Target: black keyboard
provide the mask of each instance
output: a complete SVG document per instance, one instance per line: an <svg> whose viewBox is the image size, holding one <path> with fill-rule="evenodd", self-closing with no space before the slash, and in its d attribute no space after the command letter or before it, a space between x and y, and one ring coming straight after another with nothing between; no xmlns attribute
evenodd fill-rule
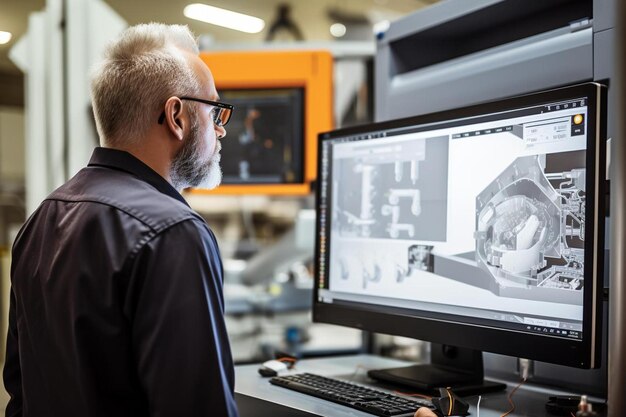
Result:
<svg viewBox="0 0 626 417"><path fill-rule="evenodd" d="M365 386L308 373L276 377L269 380L271 384L293 390L330 401L378 416L412 417L419 407L427 407L434 410L433 404L428 400L402 396L372 389Z"/></svg>

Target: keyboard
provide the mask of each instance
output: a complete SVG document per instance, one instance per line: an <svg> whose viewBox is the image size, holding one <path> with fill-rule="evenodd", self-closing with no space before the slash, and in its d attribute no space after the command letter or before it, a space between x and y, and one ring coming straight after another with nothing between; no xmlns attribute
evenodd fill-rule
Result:
<svg viewBox="0 0 626 417"><path fill-rule="evenodd" d="M355 409L378 416L412 417L419 407L427 407L434 411L435 408L431 402L425 399L419 399L397 395L377 390L361 385L308 373L274 377L269 380L271 384L327 400Z"/></svg>

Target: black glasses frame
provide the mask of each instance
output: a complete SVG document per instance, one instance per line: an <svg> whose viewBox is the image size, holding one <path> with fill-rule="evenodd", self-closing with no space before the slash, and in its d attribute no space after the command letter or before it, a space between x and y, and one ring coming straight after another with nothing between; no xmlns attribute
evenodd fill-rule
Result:
<svg viewBox="0 0 626 417"><path fill-rule="evenodd" d="M187 100L194 101L214 106L221 109L225 109L230 111L228 117L224 123L217 117L213 117L213 122L220 127L227 125L230 120L234 106L226 103L208 100L193 97L183 96L178 98L182 100ZM165 117L165 111L163 111L159 117L158 122L159 124L163 124ZM218 115L220 113L214 113Z"/></svg>

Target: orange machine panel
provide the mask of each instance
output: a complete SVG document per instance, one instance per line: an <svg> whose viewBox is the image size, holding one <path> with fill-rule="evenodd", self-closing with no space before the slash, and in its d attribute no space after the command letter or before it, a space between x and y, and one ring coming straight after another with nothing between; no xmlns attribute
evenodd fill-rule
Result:
<svg viewBox="0 0 626 417"><path fill-rule="evenodd" d="M254 194L277 195L305 195L311 193L311 182L315 180L317 173L317 133L331 130L333 126L332 85L333 57L328 51L260 51L240 52L231 51L227 52L201 53L200 57L209 67L213 74L218 92L222 89L289 88L297 87L304 89L304 112L303 183L222 185L214 190L194 189L192 193L209 194ZM228 158L228 154L223 154L222 159Z"/></svg>

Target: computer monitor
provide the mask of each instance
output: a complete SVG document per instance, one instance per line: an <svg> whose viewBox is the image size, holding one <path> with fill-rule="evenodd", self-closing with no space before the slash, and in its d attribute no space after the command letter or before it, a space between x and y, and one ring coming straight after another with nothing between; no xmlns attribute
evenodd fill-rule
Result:
<svg viewBox="0 0 626 417"><path fill-rule="evenodd" d="M221 143L223 147L221 163L224 175L222 185L212 190L193 188L190 193L206 195L247 195L306 196L311 194L317 171L317 143L318 133L333 129L333 55L327 50L280 50L273 46L254 50L232 49L200 53L200 57L211 70L221 100L235 105L232 118L226 127L227 135Z"/></svg>
<svg viewBox="0 0 626 417"><path fill-rule="evenodd" d="M437 113L329 132L319 135L315 277L313 320L434 342L446 348L433 348L430 365L373 372L369 375L428 389L438 386L476 385L478 391L497 388L483 382L482 351L583 368L599 366L604 227L606 88L594 82Z"/></svg>
<svg viewBox="0 0 626 417"><path fill-rule="evenodd" d="M259 88L255 89L220 89L220 99L234 105L236 109L227 127L228 140L222 141L222 153L229 156L222 160L223 184L297 184L303 182L304 174L303 150L304 146L304 92L302 88Z"/></svg>

